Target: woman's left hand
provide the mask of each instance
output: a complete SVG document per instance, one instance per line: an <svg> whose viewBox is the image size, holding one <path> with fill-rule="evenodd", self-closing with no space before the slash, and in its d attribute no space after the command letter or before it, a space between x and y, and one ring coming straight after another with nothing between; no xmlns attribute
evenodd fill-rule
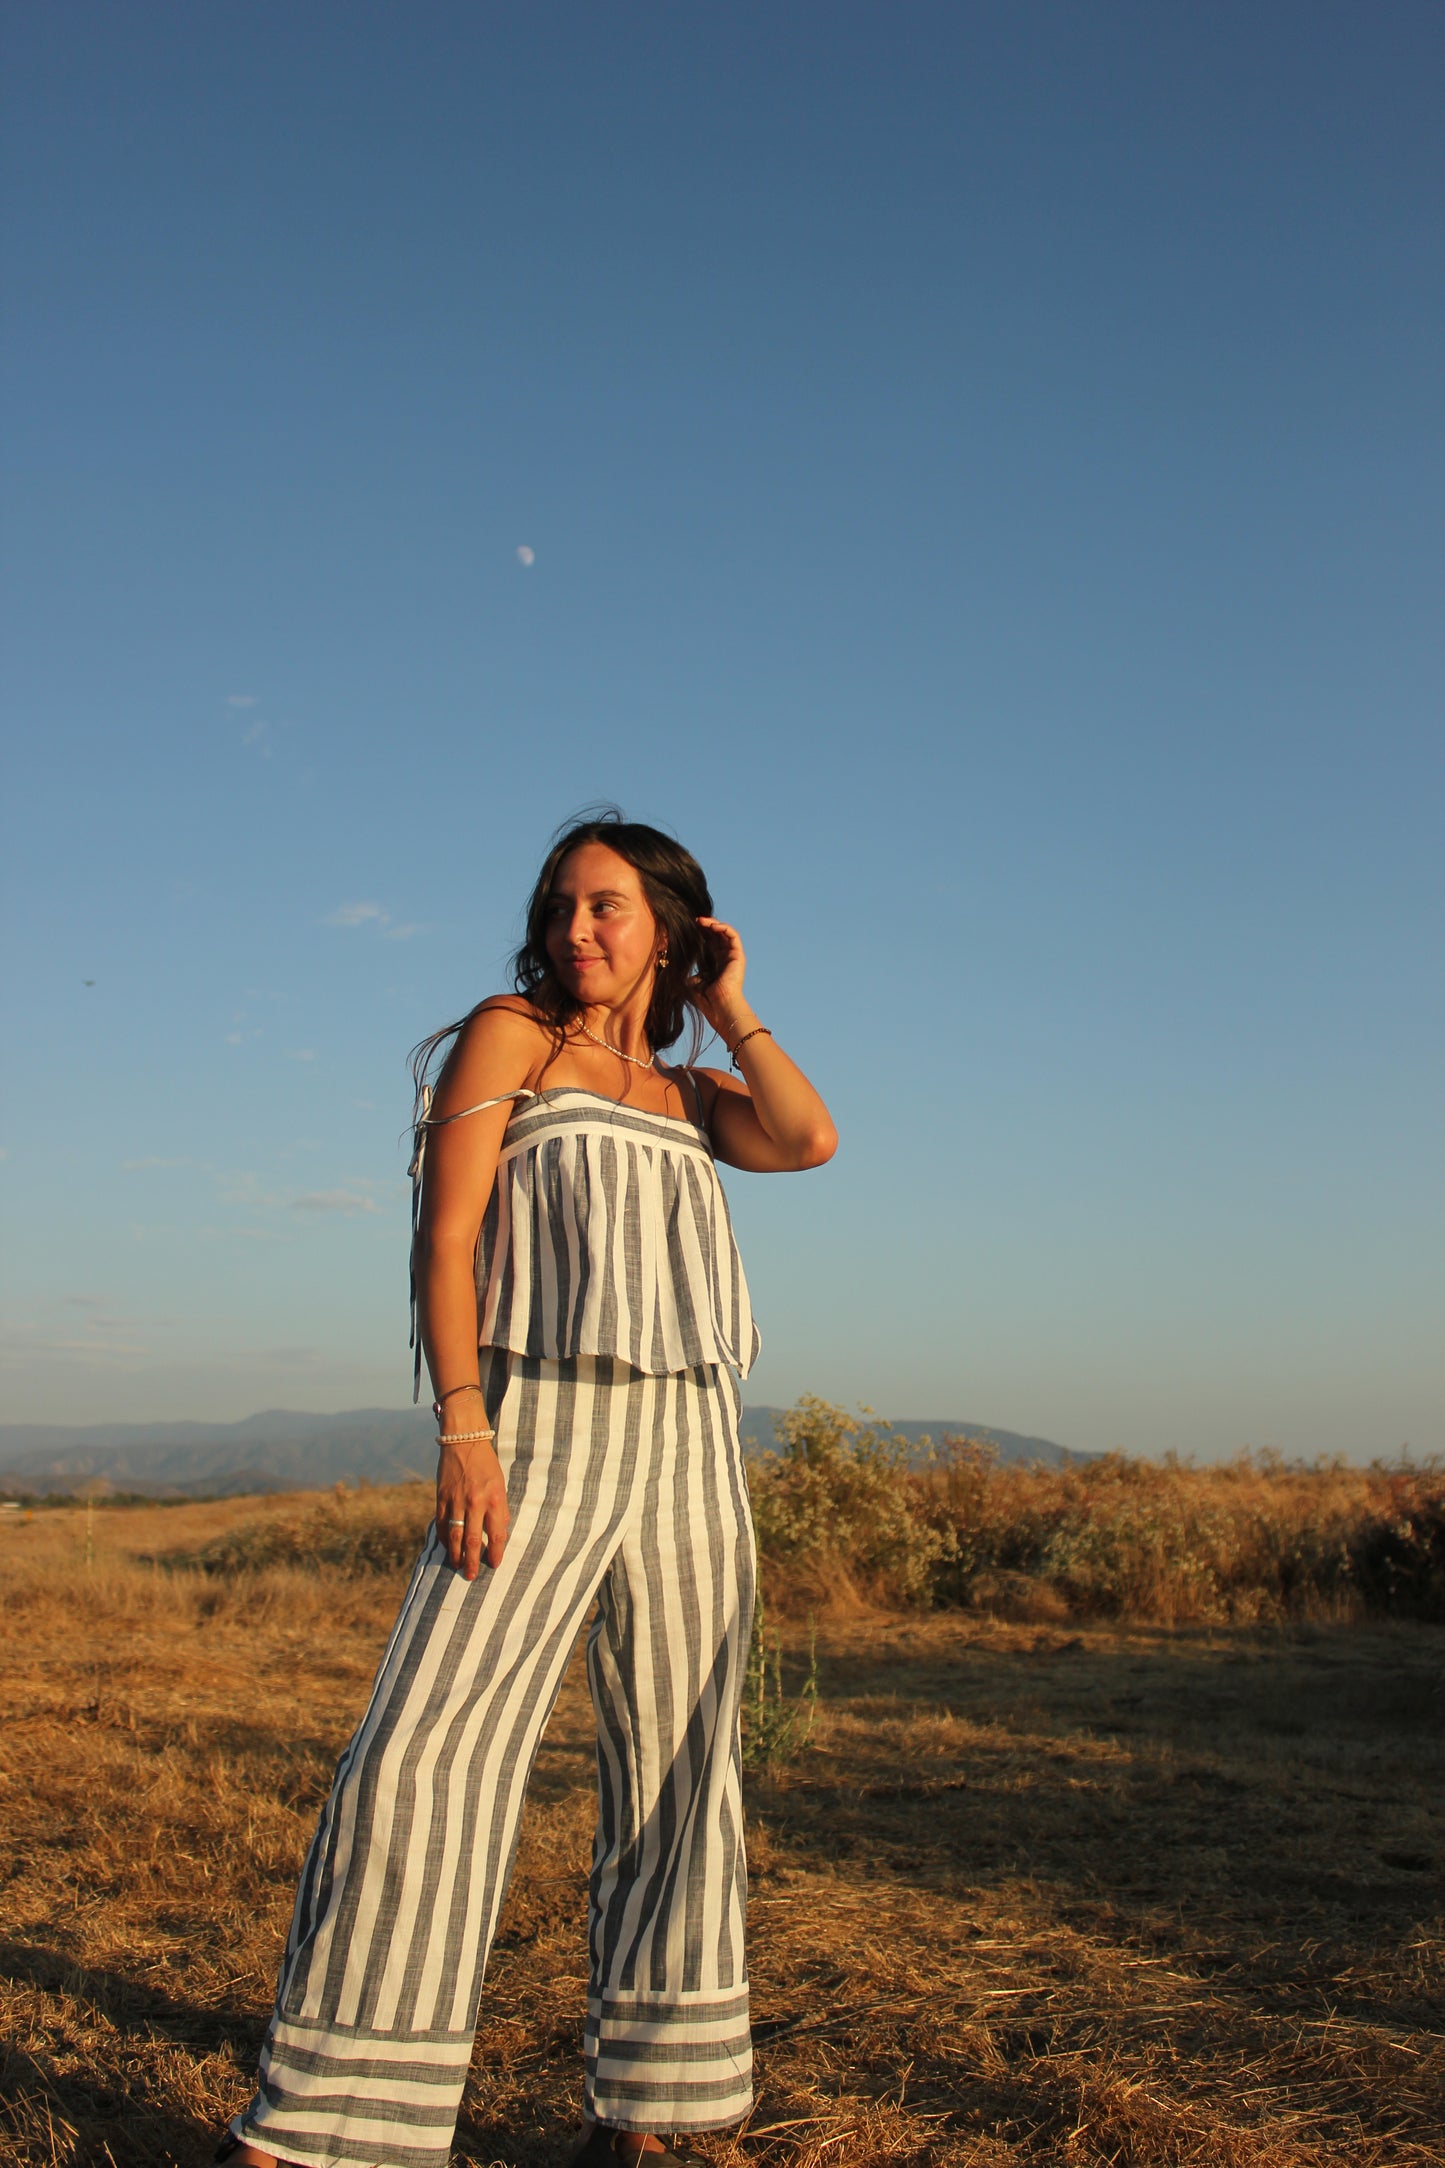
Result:
<svg viewBox="0 0 1445 2168"><path fill-rule="evenodd" d="M744 992L746 958L737 929L715 918L700 916L697 921L723 965L711 987L689 986L689 993L709 1025L723 1041L737 1076L706 1070L714 1086L706 1122L717 1156L746 1171L779 1172L821 1165L832 1156L837 1144L836 1130L819 1095L752 1010Z"/></svg>
<svg viewBox="0 0 1445 2168"><path fill-rule="evenodd" d="M747 1012L744 985L746 958L740 936L734 927L717 919L700 916L697 922L713 940L719 953L725 950L726 960L718 977L710 986L698 990L695 1001L708 1023L728 1045L732 1043L739 1021Z"/></svg>

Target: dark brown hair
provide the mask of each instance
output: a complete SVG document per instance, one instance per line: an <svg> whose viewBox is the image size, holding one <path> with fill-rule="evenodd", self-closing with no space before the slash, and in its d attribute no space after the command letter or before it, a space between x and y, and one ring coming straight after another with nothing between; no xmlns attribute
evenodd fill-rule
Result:
<svg viewBox="0 0 1445 2168"><path fill-rule="evenodd" d="M546 914L558 868L571 851L594 841L614 851L637 871L646 901L665 940L668 963L657 971L646 1023L648 1043L656 1053L676 1043L691 1019L690 1059L695 1061L708 1028L697 1005L697 995L718 980L726 957L723 943L696 922L713 912L712 896L699 863L680 843L656 828L627 820L616 806L605 806L572 821L555 835L529 900L523 939L512 960L514 986L554 1025L554 1057L561 1049L569 1022L584 1006L555 979L546 948ZM419 1093L436 1050L478 1012L474 1011L423 1040L412 1052L412 1067Z"/></svg>

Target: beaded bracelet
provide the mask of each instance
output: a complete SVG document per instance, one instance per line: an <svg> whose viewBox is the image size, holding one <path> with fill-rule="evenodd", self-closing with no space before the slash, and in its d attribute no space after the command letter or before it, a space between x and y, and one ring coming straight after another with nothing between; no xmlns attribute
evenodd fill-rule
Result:
<svg viewBox="0 0 1445 2168"><path fill-rule="evenodd" d="M758 1026L751 1029L740 1037L730 1051L730 1065L737 1070L737 1056L740 1049L751 1037L759 1035L774 1036L768 1027Z"/></svg>
<svg viewBox="0 0 1445 2168"><path fill-rule="evenodd" d="M495 1438L495 1431L491 1429L478 1429L476 1430L438 1435L436 1442L438 1446L463 1442L469 1442Z"/></svg>

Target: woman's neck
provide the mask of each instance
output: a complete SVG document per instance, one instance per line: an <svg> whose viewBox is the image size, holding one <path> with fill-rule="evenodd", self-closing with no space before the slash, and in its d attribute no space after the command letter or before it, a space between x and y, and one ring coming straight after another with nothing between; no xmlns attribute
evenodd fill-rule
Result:
<svg viewBox="0 0 1445 2168"><path fill-rule="evenodd" d="M582 1007L579 1015L586 1032L630 1060L645 1064L652 1060L654 1051L647 1036L647 1006L646 1002L629 1000L614 1010L598 1003Z"/></svg>

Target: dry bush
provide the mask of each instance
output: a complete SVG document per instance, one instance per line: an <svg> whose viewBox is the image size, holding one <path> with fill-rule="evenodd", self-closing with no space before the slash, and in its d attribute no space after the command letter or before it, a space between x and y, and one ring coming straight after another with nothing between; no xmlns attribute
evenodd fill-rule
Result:
<svg viewBox="0 0 1445 2168"><path fill-rule="evenodd" d="M917 1489L906 1473L906 1446L890 1437L886 1425L867 1425L810 1394L775 1422L785 1446L753 1463L748 1482L760 1553L766 1562L784 1570L775 1577L794 1605L863 1595L891 1602L916 1603L931 1600L944 1566L953 1560L957 1539L945 1517L919 1513Z"/></svg>
<svg viewBox="0 0 1445 2168"><path fill-rule="evenodd" d="M852 1595L895 1606L965 1606L1038 1621L1061 1617L1240 1623L1374 1616L1445 1620L1445 1469L1438 1464L1361 1469L1333 1460L1301 1465L1258 1454L1203 1468L1170 1458L1156 1464L1115 1455L1059 1467L1000 1463L986 1442L950 1439L919 1468L884 1426L866 1426L820 1400L806 1398L780 1422L784 1446L755 1465L751 1486L759 1543L778 1600L792 1609L829 1605L836 1613Z"/></svg>
<svg viewBox="0 0 1445 2168"><path fill-rule="evenodd" d="M178 1548L162 1555L162 1562L218 1575L285 1567L307 1570L327 1566L351 1574L410 1570L431 1524L432 1496L430 1485L412 1484L392 1488L352 1490L340 1482L320 1500L245 1521L195 1549Z"/></svg>

